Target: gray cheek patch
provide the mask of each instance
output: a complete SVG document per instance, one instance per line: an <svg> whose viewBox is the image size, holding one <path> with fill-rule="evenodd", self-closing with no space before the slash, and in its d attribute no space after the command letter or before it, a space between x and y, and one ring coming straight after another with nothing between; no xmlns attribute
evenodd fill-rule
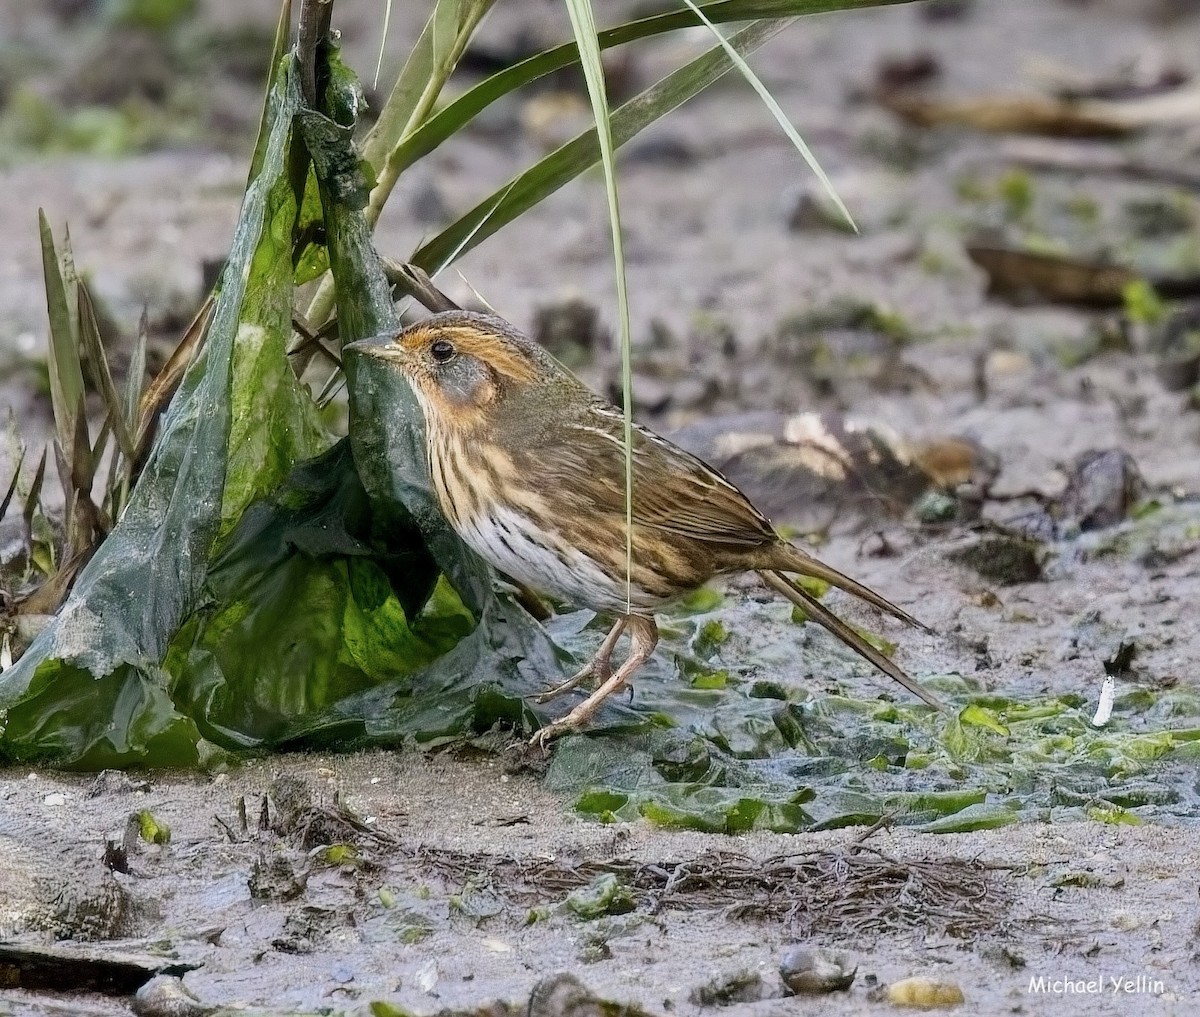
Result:
<svg viewBox="0 0 1200 1017"><path fill-rule="evenodd" d="M472 405L477 403L481 388L489 383L489 373L487 368L475 358L459 356L439 369L439 382L444 396L457 405Z"/></svg>

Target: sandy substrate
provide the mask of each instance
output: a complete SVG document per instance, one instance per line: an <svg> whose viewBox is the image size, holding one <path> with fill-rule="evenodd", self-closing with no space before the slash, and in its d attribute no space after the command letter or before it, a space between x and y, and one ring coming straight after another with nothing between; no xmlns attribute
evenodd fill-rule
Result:
<svg viewBox="0 0 1200 1017"><path fill-rule="evenodd" d="M184 958L204 963L184 981L205 1003L270 1008L272 1012L352 1007L382 997L417 1013L479 1006L493 998L520 1005L541 978L569 971L604 999L638 1004L653 1013L696 1012L695 991L741 972L758 972L769 991L777 991L777 966L795 936L787 921L723 917L736 895L694 910L688 901L586 922L560 907L566 896L490 870L511 859L527 867L554 860L569 866L611 860L670 865L720 851L757 859L826 849L851 856L862 829L804 836L757 835L718 839L635 824L612 827L578 821L532 778L505 774L496 763L374 753L354 756L292 756L256 763L208 779L151 774L146 788L131 791L120 777L74 777L6 772L0 784L5 818L0 826L1 886L10 922L42 922L65 891L81 897L114 879L130 902L128 938L168 939ZM1081 1000L1059 991L1030 992L1031 979L1104 981L1106 990L1085 1000L1093 1013L1190 1013L1200 986L1194 963L1197 843L1189 827L1113 827L1093 824L1029 824L992 833L938 836L880 831L864 843L898 861L962 859L1002 866L988 876L987 932L965 940L947 931L945 917L930 917L928 929L849 932L837 918L813 918L818 931L805 943L850 953L859 970L852 990L827 997L737 1004L738 1012L847 1014L889 1009L871 1001L870 986L916 975L957 983L977 1013L1078 1014ZM320 803L340 799L396 843L385 848L363 841L367 868L327 866L253 829L263 793L279 774L303 777ZM147 808L173 829L168 848L134 848L126 876L101 872L105 838L120 836L126 814ZM312 872L303 894L291 901L252 900L246 884L263 854ZM232 843L213 817L236 825L237 801L245 797L252 831L245 843ZM405 944L404 909L419 913L425 939ZM1113 994L1111 977L1156 989L1155 993ZM15 1014L43 1005L15 995L6 1003ZM454 879L441 863L464 855L471 859ZM486 894L480 917L465 903L472 890ZM399 902L390 911L379 901L380 887L390 888ZM546 909L542 919L526 925L531 906ZM1066 872L1088 885L1062 885Z"/></svg>

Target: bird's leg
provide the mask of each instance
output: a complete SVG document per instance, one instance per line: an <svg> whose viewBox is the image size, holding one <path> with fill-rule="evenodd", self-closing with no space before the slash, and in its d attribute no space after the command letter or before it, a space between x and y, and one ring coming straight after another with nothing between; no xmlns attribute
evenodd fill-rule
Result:
<svg viewBox="0 0 1200 1017"><path fill-rule="evenodd" d="M630 631L631 641L630 653L620 668L587 698L564 717L538 730L530 741L532 745L544 747L553 739L569 731L577 729L587 724L593 717L607 698L627 686L632 676L651 656L659 638L657 627L653 618L630 614L623 621Z"/></svg>
<svg viewBox="0 0 1200 1017"><path fill-rule="evenodd" d="M615 623L596 653L581 670L564 682L545 691L534 697L534 701L539 704L548 702L575 688L590 678L595 677L598 685L608 681L611 674L611 656L621 635L626 627L627 616L621 616Z"/></svg>

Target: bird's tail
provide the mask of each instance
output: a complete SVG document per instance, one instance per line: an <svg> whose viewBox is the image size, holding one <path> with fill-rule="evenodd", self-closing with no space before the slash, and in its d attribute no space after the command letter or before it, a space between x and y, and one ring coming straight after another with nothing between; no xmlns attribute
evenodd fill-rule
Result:
<svg viewBox="0 0 1200 1017"><path fill-rule="evenodd" d="M886 613L910 625L932 634L930 628L878 593L790 544L780 543L774 547L771 562L766 568L779 573L795 573L822 580L871 604Z"/></svg>
<svg viewBox="0 0 1200 1017"><path fill-rule="evenodd" d="M779 570L769 569L759 573L767 584L788 599L815 621L873 665L930 706L944 712L948 707L913 680L890 658L872 645L850 626ZM797 555L804 567L788 568L788 570L823 579L858 596L894 616L928 631L926 627L881 596L820 562L797 551Z"/></svg>

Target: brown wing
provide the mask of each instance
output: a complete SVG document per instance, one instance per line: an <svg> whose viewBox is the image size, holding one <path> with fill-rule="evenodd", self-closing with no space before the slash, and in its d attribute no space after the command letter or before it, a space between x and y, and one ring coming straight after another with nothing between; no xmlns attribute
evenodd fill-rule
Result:
<svg viewBox="0 0 1200 1017"><path fill-rule="evenodd" d="M779 540L770 523L737 488L704 462L648 429L635 424L633 438L634 497L633 516L635 525L677 535L686 539L730 547L756 547ZM619 410L600 403L589 419L569 426L563 440L577 447L583 460L593 463L593 476L616 477L620 483L595 486L602 494L605 510L625 515L623 422Z"/></svg>

